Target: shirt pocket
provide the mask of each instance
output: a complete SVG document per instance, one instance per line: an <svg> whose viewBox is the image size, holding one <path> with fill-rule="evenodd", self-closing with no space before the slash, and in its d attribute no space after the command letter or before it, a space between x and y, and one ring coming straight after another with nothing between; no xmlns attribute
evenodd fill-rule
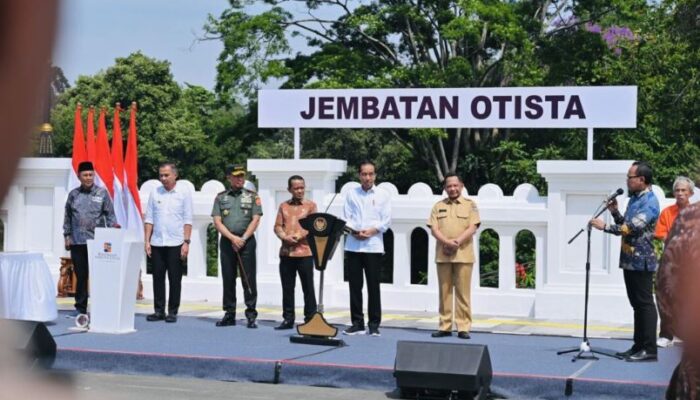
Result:
<svg viewBox="0 0 700 400"><path fill-rule="evenodd" d="M469 225L470 220L471 216L471 212L470 210L458 209L456 212L456 219L460 227L460 228L466 229Z"/></svg>
<svg viewBox="0 0 700 400"><path fill-rule="evenodd" d="M219 215L223 217L229 216L232 205L233 204L229 201L219 201L218 206L220 214Z"/></svg>

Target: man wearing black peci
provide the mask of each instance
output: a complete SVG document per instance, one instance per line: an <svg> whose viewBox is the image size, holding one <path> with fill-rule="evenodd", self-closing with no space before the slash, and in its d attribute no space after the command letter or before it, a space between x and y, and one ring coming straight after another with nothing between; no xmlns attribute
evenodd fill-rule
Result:
<svg viewBox="0 0 700 400"><path fill-rule="evenodd" d="M75 307L76 311L73 316L87 313L89 268L88 254L86 241L94 239L95 227L118 227L112 202L106 189L95 185L95 172L92 162L84 161L78 165L78 175L81 185L70 192L66 201L63 230L66 250L70 250L77 278L75 296Z"/></svg>

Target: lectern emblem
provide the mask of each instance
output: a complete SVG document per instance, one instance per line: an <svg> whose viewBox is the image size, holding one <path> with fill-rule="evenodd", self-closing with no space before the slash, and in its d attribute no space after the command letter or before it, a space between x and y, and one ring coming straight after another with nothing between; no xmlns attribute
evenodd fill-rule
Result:
<svg viewBox="0 0 700 400"><path fill-rule="evenodd" d="M107 253L111 253L112 251L112 244L109 242L104 242L103 247L104 252Z"/></svg>
<svg viewBox="0 0 700 400"><path fill-rule="evenodd" d="M314 220L314 229L319 232L323 231L327 228L327 223L326 219L322 217L319 217Z"/></svg>

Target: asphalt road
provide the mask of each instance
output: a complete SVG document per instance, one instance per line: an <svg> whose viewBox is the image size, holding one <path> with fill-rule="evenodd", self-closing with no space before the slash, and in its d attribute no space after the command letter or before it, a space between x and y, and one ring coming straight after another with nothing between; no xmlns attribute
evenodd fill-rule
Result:
<svg viewBox="0 0 700 400"><path fill-rule="evenodd" d="M395 398L395 394L378 391L301 386L293 385L240 382L227 382L199 379L156 376L144 376L91 373L73 373L71 377L72 383L68 388L72 393L71 398L82 400L91 399L122 400L144 399L155 400L180 400L189 399L226 400L235 399L258 400L291 400L295 399L314 400L348 400L352 399L373 400L383 400Z"/></svg>

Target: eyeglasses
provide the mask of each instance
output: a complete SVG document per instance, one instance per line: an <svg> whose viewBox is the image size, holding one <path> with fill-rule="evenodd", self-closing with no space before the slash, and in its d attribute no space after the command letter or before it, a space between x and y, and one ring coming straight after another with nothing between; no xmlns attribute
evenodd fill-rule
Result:
<svg viewBox="0 0 700 400"><path fill-rule="evenodd" d="M631 179L640 177L640 175L635 175L629 176L628 174L627 178L628 180Z"/></svg>

